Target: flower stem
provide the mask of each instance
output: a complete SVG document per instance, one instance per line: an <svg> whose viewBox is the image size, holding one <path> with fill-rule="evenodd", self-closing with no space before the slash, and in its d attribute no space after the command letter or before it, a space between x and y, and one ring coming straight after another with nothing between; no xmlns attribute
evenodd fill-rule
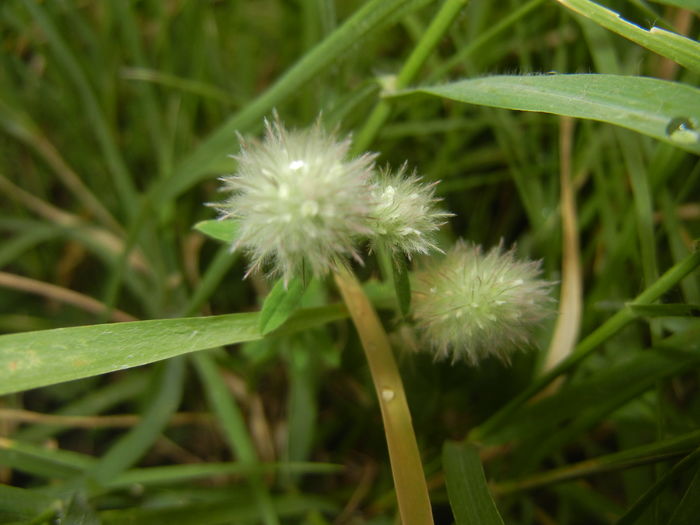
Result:
<svg viewBox="0 0 700 525"><path fill-rule="evenodd" d="M371 304L354 275L346 270L339 270L335 275L335 281L347 306L360 337L369 365L372 378L378 397L384 425L400 515L403 525L424 525L433 524L433 520L427 486L403 385L387 336Z"/></svg>

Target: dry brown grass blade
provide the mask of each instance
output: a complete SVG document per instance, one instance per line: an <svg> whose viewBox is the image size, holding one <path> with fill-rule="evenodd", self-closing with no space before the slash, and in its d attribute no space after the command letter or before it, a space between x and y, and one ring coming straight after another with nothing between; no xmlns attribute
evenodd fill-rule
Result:
<svg viewBox="0 0 700 525"><path fill-rule="evenodd" d="M99 315L109 312L111 321L120 322L135 321L139 319L127 313L117 309L109 310L105 304L93 298L78 292L48 283L5 272L0 272L0 287L10 288L31 293L71 305L94 314Z"/></svg>
<svg viewBox="0 0 700 525"><path fill-rule="evenodd" d="M572 180L572 168L571 163L574 120L564 116L561 120L560 137L560 170L562 237L563 241L562 252L562 276L558 316L553 336L547 352L542 371L543 373L552 369L572 352L577 342L581 322L582 302L582 272L580 262L580 248L579 244L574 186ZM549 386L538 398L555 392L561 382L561 378Z"/></svg>
<svg viewBox="0 0 700 525"><path fill-rule="evenodd" d="M2 175L0 175L0 189L34 213L50 222L67 227L78 227L83 228L93 241L111 253L118 255L123 251L124 242L114 234L102 228L96 227L86 223L78 217L48 203L17 186ZM150 273L150 267L142 253L135 249L129 255L128 261L131 268L142 273Z"/></svg>

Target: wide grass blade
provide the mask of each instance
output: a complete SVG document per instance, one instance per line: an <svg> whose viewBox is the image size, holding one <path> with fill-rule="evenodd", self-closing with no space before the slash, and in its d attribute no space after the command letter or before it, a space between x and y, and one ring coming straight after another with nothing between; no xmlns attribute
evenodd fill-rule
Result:
<svg viewBox="0 0 700 525"><path fill-rule="evenodd" d="M467 103L514 110L541 112L605 122L627 128L675 145L688 151L700 154L700 93L700 89L686 85L647 77L599 74L553 74L529 76L495 76L459 81L447 84L399 92L396 96L418 93L424 93Z"/></svg>
<svg viewBox="0 0 700 525"><path fill-rule="evenodd" d="M258 329L259 315L254 313L206 317L156 320L77 327L0 336L0 368L4 378L0 386L0 394L10 393L133 367L200 350L257 339L261 337Z"/></svg>

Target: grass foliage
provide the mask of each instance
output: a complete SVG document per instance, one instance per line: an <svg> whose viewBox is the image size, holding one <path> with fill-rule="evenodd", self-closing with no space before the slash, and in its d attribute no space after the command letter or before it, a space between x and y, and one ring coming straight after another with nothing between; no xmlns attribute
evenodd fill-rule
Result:
<svg viewBox="0 0 700 525"><path fill-rule="evenodd" d="M444 207L454 213L439 235L445 250L461 237L487 246L517 243L517 253L542 261L546 279L558 282L559 312L538 333L532 351L518 353L509 367L494 359L479 364L434 362L427 353L406 351L421 345L412 328L405 267L380 251L357 270L397 353L437 524L690 524L700 511L700 282L695 241L700 234L700 44L700 6L696 0L528 0L365 0L156 1L3 0L0 4L0 327L0 445L0 523L211 524L236 523L395 524L397 505L378 404L359 342L333 281L293 279L288 288L255 275L243 281L247 261L216 240L235 238L203 203L221 201L216 178L235 170L236 133L255 136L275 109L288 126L306 127L321 113L326 126L355 136L354 148L380 152L379 162L415 169L436 186ZM409 269L426 267L421 257Z"/></svg>

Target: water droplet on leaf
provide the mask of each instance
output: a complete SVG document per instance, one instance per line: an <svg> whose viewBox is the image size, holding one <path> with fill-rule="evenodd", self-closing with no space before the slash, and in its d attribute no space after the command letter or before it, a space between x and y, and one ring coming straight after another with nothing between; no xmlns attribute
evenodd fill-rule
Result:
<svg viewBox="0 0 700 525"><path fill-rule="evenodd" d="M700 130L697 121L691 117L676 117L670 120L666 128L666 133L672 141L682 144L695 144L700 143Z"/></svg>

